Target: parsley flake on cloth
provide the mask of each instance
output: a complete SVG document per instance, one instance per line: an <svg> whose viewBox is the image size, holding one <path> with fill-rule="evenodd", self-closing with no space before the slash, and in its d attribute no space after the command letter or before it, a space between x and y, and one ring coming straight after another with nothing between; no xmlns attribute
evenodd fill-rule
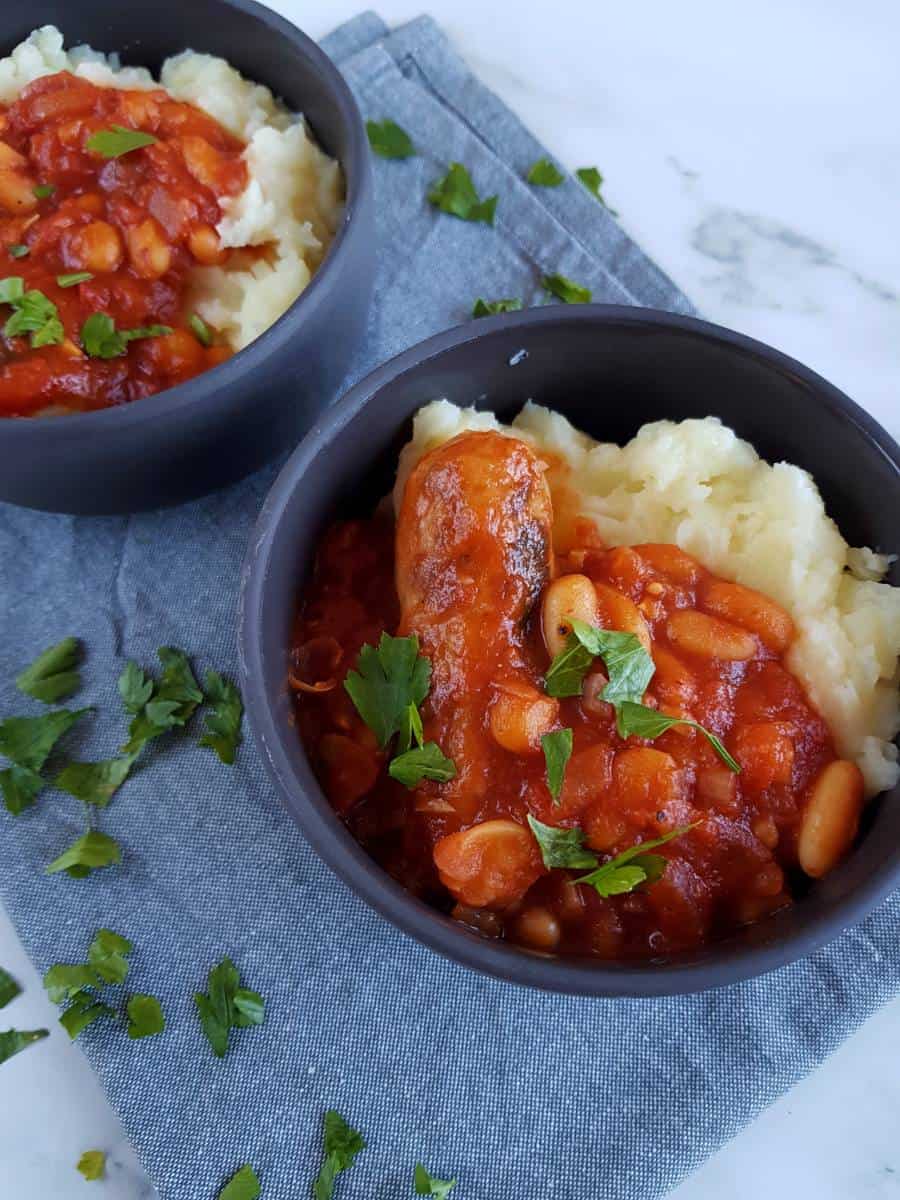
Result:
<svg viewBox="0 0 900 1200"><path fill-rule="evenodd" d="M592 291L565 276L557 273L542 276L542 285L546 291L568 304L589 303L592 298Z"/></svg>
<svg viewBox="0 0 900 1200"><path fill-rule="evenodd" d="M261 1186L256 1173L251 1164L247 1163L243 1165L220 1191L217 1200L257 1200L261 1193Z"/></svg>
<svg viewBox="0 0 900 1200"><path fill-rule="evenodd" d="M457 1179L443 1180L432 1176L421 1162L415 1164L414 1175L415 1195L429 1197L433 1200L447 1200L451 1192L457 1185Z"/></svg>
<svg viewBox="0 0 900 1200"><path fill-rule="evenodd" d="M493 225L498 196L494 195L483 200L479 198L470 174L464 165L454 162L450 166L445 176L434 183L428 194L428 199L431 204L444 212L464 220L475 222L483 222Z"/></svg>
<svg viewBox="0 0 900 1200"><path fill-rule="evenodd" d="M214 670L209 670L204 678L205 700L213 705L213 712L206 716L206 726L199 744L213 750L224 764L232 765L235 760L236 751L241 739L241 725L243 713L241 694L235 685Z"/></svg>
<svg viewBox="0 0 900 1200"><path fill-rule="evenodd" d="M77 638L67 637L45 651L17 676L15 682L18 690L47 704L54 704L75 692L81 685L80 672L75 668L80 656L80 644Z"/></svg>
<svg viewBox="0 0 900 1200"><path fill-rule="evenodd" d="M551 187L557 187L564 182L565 177L550 159L543 157L532 164L526 176L526 181L536 186Z"/></svg>
<svg viewBox="0 0 900 1200"><path fill-rule="evenodd" d="M415 150L412 142L406 131L390 119L385 119L380 122L370 120L366 122L366 129L369 142L374 153L381 157L389 159L405 159L415 155Z"/></svg>
<svg viewBox="0 0 900 1200"><path fill-rule="evenodd" d="M486 301L479 297L474 303L472 314L475 318L522 310L523 304L519 298L503 298L493 301Z"/></svg>
<svg viewBox="0 0 900 1200"><path fill-rule="evenodd" d="M230 958L225 957L219 964L210 970L207 983L208 993L195 993L195 1003L203 1032L216 1057L223 1058L228 1049L231 1028L244 1028L264 1023L265 1007L263 998L256 992L241 986L239 972Z"/></svg>
<svg viewBox="0 0 900 1200"><path fill-rule="evenodd" d="M323 1126L324 1160L313 1186L314 1200L332 1200L336 1176L352 1167L359 1153L366 1149L367 1144L362 1134L347 1123L340 1113L333 1109L328 1109L324 1115Z"/></svg>

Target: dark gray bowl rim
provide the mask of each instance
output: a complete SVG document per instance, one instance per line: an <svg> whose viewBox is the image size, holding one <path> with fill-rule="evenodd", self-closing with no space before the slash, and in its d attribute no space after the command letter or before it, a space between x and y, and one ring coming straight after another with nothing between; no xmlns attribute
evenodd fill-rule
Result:
<svg viewBox="0 0 900 1200"><path fill-rule="evenodd" d="M363 121L351 91L336 65L311 38L286 19L256 0L217 0L222 7L251 16L300 50L325 75L331 89L331 97L349 134L349 151L340 164L345 181L346 195L341 222L323 260L300 295L271 326L228 360L185 382L134 402L109 408L60 415L46 420L30 418L0 418L0 439L31 438L61 442L82 437L91 423L101 429L126 429L216 399L217 394L239 383L289 340L314 307L324 302L349 251L344 239L357 207L364 204L372 185L370 175L357 165L366 161L370 152Z"/></svg>
<svg viewBox="0 0 900 1200"><path fill-rule="evenodd" d="M538 955L475 934L413 897L369 857L332 810L302 755L306 778L299 777L286 753L264 683L260 618L274 534L310 463L384 386L438 354L498 331L577 322L619 324L679 330L727 345L737 353L763 359L796 376L815 391L820 402L856 427L878 447L900 477L900 449L894 439L855 402L803 364L755 339L700 319L652 309L592 304L563 309L558 304L474 321L438 334L410 348L372 371L319 419L281 470L260 511L242 569L238 618L239 667L249 722L269 777L314 850L350 889L399 929L450 960L496 978L552 992L607 998L632 997L650 998L704 991L755 977L805 957L862 920L900 884L900 846L889 866L871 877L833 911L822 913L802 930L762 945L713 944L701 957L685 962L622 964Z"/></svg>

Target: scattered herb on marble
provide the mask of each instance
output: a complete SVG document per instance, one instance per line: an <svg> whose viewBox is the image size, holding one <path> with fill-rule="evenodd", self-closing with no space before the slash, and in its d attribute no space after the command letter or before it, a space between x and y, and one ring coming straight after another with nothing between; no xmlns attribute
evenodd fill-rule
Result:
<svg viewBox="0 0 900 1200"><path fill-rule="evenodd" d="M544 734L540 740L545 759L547 785L554 802L558 803L563 784L566 767L571 756L573 745L573 732L570 727Z"/></svg>
<svg viewBox="0 0 900 1200"><path fill-rule="evenodd" d="M130 129L114 123L110 129L100 130L91 135L85 143L86 149L105 158L116 158L135 150L155 144L158 139L153 135L143 131Z"/></svg>
<svg viewBox="0 0 900 1200"><path fill-rule="evenodd" d="M203 1032L216 1057L221 1058L228 1052L230 1029L260 1025L264 1022L265 1006L263 998L256 992L241 986L240 973L230 958L225 957L219 964L210 970L207 981L208 993L195 993L194 999Z"/></svg>
<svg viewBox="0 0 900 1200"><path fill-rule="evenodd" d="M523 302L517 298L503 298L493 301L486 301L479 297L475 302L471 315L475 318L522 310Z"/></svg>
<svg viewBox="0 0 900 1200"><path fill-rule="evenodd" d="M17 676L15 682L18 690L47 704L54 704L76 692L81 684L80 673L76 668L80 655L80 644L77 638L67 637L45 651Z"/></svg>
<svg viewBox="0 0 900 1200"><path fill-rule="evenodd" d="M526 180L531 184L544 187L556 187L563 183L565 177L550 159L543 157L532 164L526 176Z"/></svg>
<svg viewBox="0 0 900 1200"><path fill-rule="evenodd" d="M617 212L608 205L601 193L601 189L604 177L598 169L594 166L579 168L575 171L576 176L598 201L614 216L618 216Z"/></svg>
<svg viewBox="0 0 900 1200"><path fill-rule="evenodd" d="M380 122L370 120L366 122L366 129L370 145L374 153L381 157L389 159L405 159L415 155L415 149L409 136L403 128L388 118Z"/></svg>
<svg viewBox="0 0 900 1200"><path fill-rule="evenodd" d="M51 1003L68 1005L60 1017L60 1023L73 1040L86 1028L100 1018L114 1018L125 1023L128 1037L134 1039L147 1037L162 1032L165 1027L165 1019L158 999L143 993L134 993L126 999L121 998L115 1007L109 1002L109 988L121 988L129 972L129 957L134 947L128 939L108 929L99 929L88 949L87 961L80 963L56 963L44 975L44 985Z"/></svg>
<svg viewBox="0 0 900 1200"><path fill-rule="evenodd" d="M592 296L591 290L560 274L551 274L542 277L542 285L547 292L555 296L567 304L590 303Z"/></svg>
<svg viewBox="0 0 900 1200"><path fill-rule="evenodd" d="M24 1031L11 1029L6 1031L0 1031L0 1063L4 1062L33 1044L49 1036L49 1030L41 1029L30 1031Z"/></svg>
<svg viewBox="0 0 900 1200"><path fill-rule="evenodd" d="M88 1150L83 1153L75 1167L82 1175L86 1181L95 1181L103 1179L105 1171L106 1155L102 1150Z"/></svg>
<svg viewBox="0 0 900 1200"><path fill-rule="evenodd" d="M217 672L210 669L206 674L204 684L206 702L213 705L213 710L206 718L206 726L199 744L213 750L224 764L232 766L241 736L240 732L243 710L241 695L236 686Z"/></svg>
<svg viewBox="0 0 900 1200"><path fill-rule="evenodd" d="M8 972L4 969L0 967L0 1008L4 1007L8 1004L17 996L21 993L21 989L18 984Z"/></svg>
<svg viewBox="0 0 900 1200"><path fill-rule="evenodd" d="M421 1162L415 1164L414 1175L415 1195L429 1197L433 1200L446 1200L457 1184L457 1179L443 1180L432 1175Z"/></svg>
<svg viewBox="0 0 900 1200"><path fill-rule="evenodd" d="M468 171L464 165L454 162L450 166L445 176L433 184L428 194L428 201L443 212L471 222L483 222L493 225L498 196L496 195L481 200Z"/></svg>
<svg viewBox="0 0 900 1200"><path fill-rule="evenodd" d="M261 1193L261 1186L256 1173L251 1164L247 1163L243 1165L220 1191L217 1200L257 1200Z"/></svg>
<svg viewBox="0 0 900 1200"><path fill-rule="evenodd" d="M328 1109L324 1115L323 1126L324 1160L314 1183L313 1192L314 1200L332 1200L336 1177L351 1167L359 1153L366 1149L366 1142L361 1133L348 1124L344 1118L334 1109Z"/></svg>

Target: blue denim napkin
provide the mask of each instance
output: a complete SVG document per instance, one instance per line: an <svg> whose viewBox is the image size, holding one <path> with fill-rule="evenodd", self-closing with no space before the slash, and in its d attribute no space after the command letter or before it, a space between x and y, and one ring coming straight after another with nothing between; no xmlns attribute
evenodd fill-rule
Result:
<svg viewBox="0 0 900 1200"><path fill-rule="evenodd" d="M102 816L102 827L124 846L124 864L80 881L42 871L84 828L78 802L51 792L18 819L0 810L0 892L37 966L80 959L95 929L108 925L136 943L129 986L160 996L169 1023L164 1035L136 1043L98 1023L81 1041L164 1200L212 1200L225 1178L247 1159L256 1164L266 1200L305 1197L320 1160L321 1113L334 1105L365 1132L370 1147L338 1185L341 1200L389 1200L412 1195L412 1163L421 1158L439 1177L459 1176L458 1200L654 1200L825 1056L898 987L897 896L856 930L805 961L743 986L681 1000L602 1002L539 994L481 978L420 948L365 907L321 864L278 804L252 745L245 743L232 769L185 737L156 746ZM393 117L410 131L421 156L402 163L376 160L380 265L373 326L356 374L426 335L466 319L474 297L518 296L540 303L539 275L557 270L593 288L595 299L690 311L690 305L576 180L543 190L522 183L524 169L546 151L468 71L433 22L422 18L390 34L377 16L365 14L326 39L369 118ZM73 632L89 647L82 702L97 706L81 740L68 745L86 759L112 756L123 739L115 679L128 657L150 665L159 644L176 644L191 650L199 670L235 668L234 620L240 562L251 527L274 473L270 470L190 507L127 518L86 520L0 507L0 714L28 709L11 680L34 652ZM226 1060L215 1060L201 1036L191 996L225 952L267 1000L266 1024L240 1033ZM496 228L459 222L428 207L424 193L452 159L467 163L481 194L500 194Z"/></svg>

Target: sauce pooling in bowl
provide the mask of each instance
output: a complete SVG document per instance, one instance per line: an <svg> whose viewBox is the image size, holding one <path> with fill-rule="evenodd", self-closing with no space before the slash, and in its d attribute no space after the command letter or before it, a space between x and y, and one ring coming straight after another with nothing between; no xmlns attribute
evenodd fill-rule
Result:
<svg viewBox="0 0 900 1200"><path fill-rule="evenodd" d="M64 71L31 82L0 117L0 294L6 302L0 308L0 416L102 408L128 402L182 382L226 359L232 352L204 324L190 321L190 274L196 266L222 265L233 253L251 257L260 251L230 252L221 246L215 227L222 217L222 202L245 187L244 144L205 113L158 90L132 90L98 86ZM9 323L22 307L37 315ZM149 135L134 146L134 132ZM97 313L114 322L97 324Z"/></svg>
<svg viewBox="0 0 900 1200"><path fill-rule="evenodd" d="M292 674L300 732L327 797L363 846L403 886L471 927L539 951L633 960L697 949L790 904L794 877L823 875L852 843L863 799L863 779L855 764L837 758L830 732L784 663L794 630L787 612L758 592L718 578L673 544L604 547L592 524L583 520L564 557L553 556L551 504L540 460L522 441L494 433L466 433L425 454L407 480L396 527L384 517L340 524L325 534L295 629ZM419 747L435 746L433 777L411 778L396 770L398 745L387 744L343 685L365 644L375 648L383 632L415 637L431 671L420 702ZM621 711L605 697L613 676L623 685L622 659L572 655L574 621L586 629L619 635L634 663L643 658L652 670L639 695L646 736L621 730ZM553 789L546 737L571 739ZM557 686L568 653L580 668L573 687ZM555 862L538 839L541 829L563 857ZM593 866L605 874L596 884L585 879ZM653 729L653 719L670 717L678 723Z"/></svg>

